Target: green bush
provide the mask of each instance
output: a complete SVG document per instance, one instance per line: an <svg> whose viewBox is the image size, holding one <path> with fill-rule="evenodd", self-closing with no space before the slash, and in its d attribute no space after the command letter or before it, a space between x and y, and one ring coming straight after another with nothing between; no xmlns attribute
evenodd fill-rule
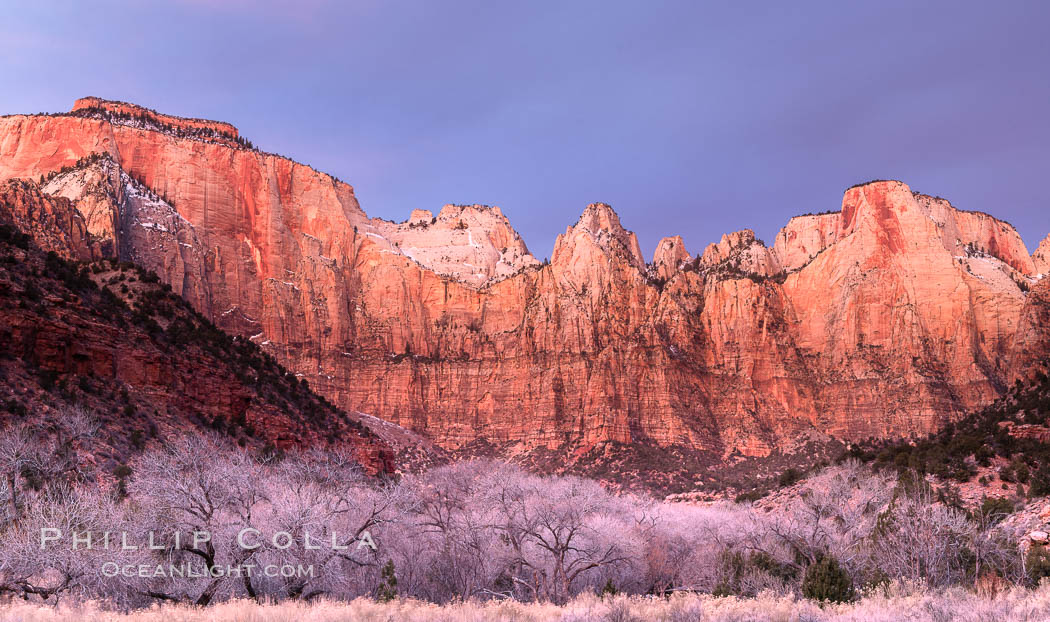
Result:
<svg viewBox="0 0 1050 622"><path fill-rule="evenodd" d="M1031 484L1028 491L1029 497L1040 497L1050 495L1050 469L1044 465L1031 476Z"/></svg>
<svg viewBox="0 0 1050 622"><path fill-rule="evenodd" d="M1050 553L1045 546L1036 544L1031 547L1028 552L1025 559L1025 568L1029 578L1033 584L1038 584L1042 578L1050 577Z"/></svg>
<svg viewBox="0 0 1050 622"><path fill-rule="evenodd" d="M999 522L1014 511L1014 506L1012 502L1005 498L999 497L984 497L980 510L980 515L991 524L995 524Z"/></svg>
<svg viewBox="0 0 1050 622"><path fill-rule="evenodd" d="M780 474L778 481L778 485L781 487L788 487L798 482L802 478L802 474L798 469L790 468Z"/></svg>
<svg viewBox="0 0 1050 622"><path fill-rule="evenodd" d="M792 565L781 562L764 551L756 551L749 553L727 550L721 556L720 562L722 573L722 578L714 589L712 595L719 597L734 595L748 597L755 596L753 586L749 587L746 578L759 573L782 582L789 582L794 580L796 576L796 570Z"/></svg>
<svg viewBox="0 0 1050 622"><path fill-rule="evenodd" d="M1017 482L1022 483L1027 483L1030 476L1030 472L1029 468L1025 462L1019 458L1015 458L1012 463L1012 471Z"/></svg>
<svg viewBox="0 0 1050 622"><path fill-rule="evenodd" d="M378 588L377 599L381 602L385 602L393 600L398 597L397 581L395 573L394 561L390 560L383 566L381 573L381 580Z"/></svg>
<svg viewBox="0 0 1050 622"><path fill-rule="evenodd" d="M810 600L836 602L847 602L853 599L854 590L851 578L840 566L837 560L830 555L826 555L818 561L807 568L801 587L802 595Z"/></svg>

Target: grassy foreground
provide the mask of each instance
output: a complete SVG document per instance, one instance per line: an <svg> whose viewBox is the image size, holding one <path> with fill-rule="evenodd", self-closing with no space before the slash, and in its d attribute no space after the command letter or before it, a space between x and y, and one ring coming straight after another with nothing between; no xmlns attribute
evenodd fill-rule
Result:
<svg viewBox="0 0 1050 622"><path fill-rule="evenodd" d="M667 599L621 596L603 599L590 595L581 596L564 606L507 601L469 602L441 606L414 600L404 600L382 603L366 599L343 602L286 603L261 605L248 601L232 601L205 608L166 605L129 613L106 612L92 604L49 606L14 601L0 605L0 620L15 622L341 622L518 622L613 622L650 621L677 622L768 621L772 622L823 621L885 622L903 620L911 622L986 621L1025 621L1050 620L1050 584L1045 583L1036 590L1014 588L992 596L982 596L961 589L933 592L899 590L892 587L849 604L819 606L813 602L765 593L754 599L683 594Z"/></svg>

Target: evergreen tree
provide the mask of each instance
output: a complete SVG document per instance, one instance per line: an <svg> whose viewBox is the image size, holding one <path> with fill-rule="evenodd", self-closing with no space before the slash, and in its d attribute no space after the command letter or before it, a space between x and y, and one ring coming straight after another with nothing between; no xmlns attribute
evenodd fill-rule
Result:
<svg viewBox="0 0 1050 622"><path fill-rule="evenodd" d="M377 594L377 600L384 602L393 600L398 597L397 582L393 560L389 560L382 569L381 574L381 580Z"/></svg>
<svg viewBox="0 0 1050 622"><path fill-rule="evenodd" d="M801 588L803 596L813 600L835 602L848 602L854 597L854 590L850 576L840 566L836 559L830 555L826 555L818 561L808 567Z"/></svg>

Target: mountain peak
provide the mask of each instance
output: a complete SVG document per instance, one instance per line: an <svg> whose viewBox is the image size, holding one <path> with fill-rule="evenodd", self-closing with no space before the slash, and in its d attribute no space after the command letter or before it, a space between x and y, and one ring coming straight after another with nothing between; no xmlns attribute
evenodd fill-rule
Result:
<svg viewBox="0 0 1050 622"><path fill-rule="evenodd" d="M1042 241L1032 256L1033 261L1038 274L1045 275L1050 273L1050 233Z"/></svg>
<svg viewBox="0 0 1050 622"><path fill-rule="evenodd" d="M654 251L652 266L660 278L668 279L676 273L683 264L690 262L692 258L686 249L683 239L680 235L662 238Z"/></svg>
<svg viewBox="0 0 1050 622"><path fill-rule="evenodd" d="M468 205L447 204L434 216L430 210L414 209L407 222L395 223L375 219L371 222L375 232L391 245L387 250L404 256L434 272L474 286L481 286L540 264L530 253L524 241L499 208L476 204Z"/></svg>
<svg viewBox="0 0 1050 622"><path fill-rule="evenodd" d="M700 264L709 267L729 267L750 274L769 276L778 272L782 269L771 251L757 238L752 230L745 229L723 235L718 243L713 243L708 245L701 256Z"/></svg>
<svg viewBox="0 0 1050 622"><path fill-rule="evenodd" d="M595 202L587 205L581 215L577 227L581 224L594 233L600 230L605 230L617 235L626 232L621 223L618 215L614 209L608 204L601 202Z"/></svg>
<svg viewBox="0 0 1050 622"><path fill-rule="evenodd" d="M610 252L626 255L632 264L640 269L645 265L636 235L623 227L616 212L609 204L597 202L590 204L586 207L575 225L567 228L565 234L559 237L555 244L554 255L558 255L559 248L570 239L582 235L589 236L597 245Z"/></svg>

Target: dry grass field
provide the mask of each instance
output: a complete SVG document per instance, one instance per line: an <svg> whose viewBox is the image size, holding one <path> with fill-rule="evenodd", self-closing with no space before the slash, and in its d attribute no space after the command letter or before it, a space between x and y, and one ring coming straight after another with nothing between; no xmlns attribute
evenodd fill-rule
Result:
<svg viewBox="0 0 1050 622"><path fill-rule="evenodd" d="M886 622L904 620L911 622L1030 622L1050 620L1050 585L1033 590L1014 588L989 597L960 589L933 592L892 587L849 604L823 606L797 598L764 593L753 599L680 594L669 599L618 596L604 599L589 595L580 596L564 606L510 601L468 602L441 606L414 600L400 600L384 603L362 598L349 602L282 603L262 606L249 601L231 601L205 608L164 605L128 613L108 612L92 604L48 606L13 601L0 606L0 619L4 622L519 622L630 622L634 621L687 622L825 622Z"/></svg>

